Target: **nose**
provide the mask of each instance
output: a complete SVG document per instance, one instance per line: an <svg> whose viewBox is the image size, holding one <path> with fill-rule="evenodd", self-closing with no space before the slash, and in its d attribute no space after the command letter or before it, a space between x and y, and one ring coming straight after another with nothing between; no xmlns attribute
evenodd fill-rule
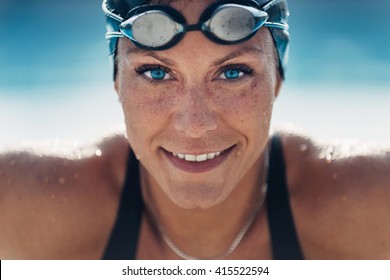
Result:
<svg viewBox="0 0 390 280"><path fill-rule="evenodd" d="M202 137L209 132L215 130L217 127L217 117L215 112L212 108L211 99L198 88L185 92L182 97L182 102L179 102L179 107L177 112L174 118L174 128L179 131L192 138L198 138Z"/></svg>

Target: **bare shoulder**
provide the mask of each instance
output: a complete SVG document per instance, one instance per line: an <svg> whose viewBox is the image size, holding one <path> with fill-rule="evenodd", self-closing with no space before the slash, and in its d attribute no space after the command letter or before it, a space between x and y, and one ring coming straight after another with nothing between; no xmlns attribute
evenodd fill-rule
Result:
<svg viewBox="0 0 390 280"><path fill-rule="evenodd" d="M390 211L390 146L373 142L345 141L338 140L320 141L299 133L283 131L279 133L282 138L292 205L301 241L308 257L314 258L351 259L390 259L390 220L387 215Z"/></svg>
<svg viewBox="0 0 390 280"><path fill-rule="evenodd" d="M57 141L30 145L11 151L4 151L0 153L0 258L5 259L84 259L98 258L102 251L104 243L108 236L115 216L124 175L126 162L129 151L129 147L123 134L114 134L103 138L94 143L82 145Z"/></svg>

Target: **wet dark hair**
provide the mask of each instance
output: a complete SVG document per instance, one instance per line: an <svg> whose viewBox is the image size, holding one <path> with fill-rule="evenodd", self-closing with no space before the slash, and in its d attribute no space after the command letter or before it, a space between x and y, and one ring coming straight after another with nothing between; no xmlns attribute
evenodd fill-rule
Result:
<svg viewBox="0 0 390 280"><path fill-rule="evenodd" d="M269 29L276 47L276 57L280 78L285 79L285 71L288 60L288 50L290 38L288 31L274 28L267 28ZM175 1L180 1L178 0L107 0L108 6L113 12L119 15L123 18L125 18L130 10L138 6L148 4L168 4ZM269 21L274 22L287 24L289 13L287 2L287 0L280 0L267 10L269 17ZM112 38L108 40L111 52L110 55L113 61L114 73L114 81L117 70L116 55L118 38ZM263 6L272 0L253 0L261 6ZM107 22L107 29L112 29L112 19L106 16Z"/></svg>

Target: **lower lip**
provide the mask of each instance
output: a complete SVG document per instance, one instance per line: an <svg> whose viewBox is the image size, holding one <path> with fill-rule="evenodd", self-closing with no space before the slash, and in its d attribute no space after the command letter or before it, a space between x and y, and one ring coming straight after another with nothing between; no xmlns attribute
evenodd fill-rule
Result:
<svg viewBox="0 0 390 280"><path fill-rule="evenodd" d="M186 161L177 157L173 156L173 154L163 149L162 149L164 153L172 164L179 169L186 172L193 173L204 173L212 170L219 166L226 160L228 156L232 151L235 146L232 147L224 151L218 156L213 159L208 160L201 162L194 162Z"/></svg>

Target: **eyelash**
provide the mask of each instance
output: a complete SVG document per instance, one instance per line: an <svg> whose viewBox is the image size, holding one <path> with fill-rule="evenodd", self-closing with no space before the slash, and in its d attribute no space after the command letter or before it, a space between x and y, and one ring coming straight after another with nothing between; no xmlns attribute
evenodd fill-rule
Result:
<svg viewBox="0 0 390 280"><path fill-rule="evenodd" d="M254 74L254 69L251 67L247 65L243 64L230 64L223 66L217 73L217 75L218 79L221 75L230 70L237 70L243 73L243 75L237 78L233 79L220 79L229 82L233 82L243 78L244 75L249 75L249 76Z"/></svg>
<svg viewBox="0 0 390 280"><path fill-rule="evenodd" d="M161 65L155 64L145 64L137 67L134 70L137 74L141 76L142 75L149 81L153 83L167 81L165 80L159 80L153 79L149 77L145 77L145 73L149 71L156 70L162 70L167 74L169 75L172 71L168 68Z"/></svg>
<svg viewBox="0 0 390 280"><path fill-rule="evenodd" d="M253 75L254 71L254 69L244 64L228 64L219 69L217 73L217 78L218 80L222 80L228 82L233 82L242 79L244 75ZM172 71L168 68L161 65L155 64L145 64L135 68L134 70L137 74L141 76L141 75L145 76L145 73L149 71L156 70L163 70L166 74L170 75ZM237 70L243 73L242 75L236 78L232 79L225 78L220 78L221 75L225 73L230 70ZM158 80L149 77L145 77L149 82L156 83L166 81L167 79Z"/></svg>

